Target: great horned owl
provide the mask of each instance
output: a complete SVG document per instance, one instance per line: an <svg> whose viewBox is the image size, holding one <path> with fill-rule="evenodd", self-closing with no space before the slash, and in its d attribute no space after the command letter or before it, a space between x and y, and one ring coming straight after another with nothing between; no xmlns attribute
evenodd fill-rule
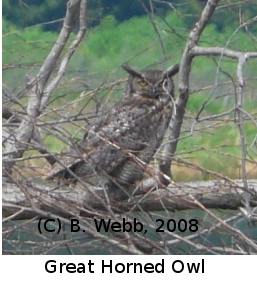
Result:
<svg viewBox="0 0 257 282"><path fill-rule="evenodd" d="M179 70L179 65L175 66L165 71L157 70L148 70L138 71L131 67L127 66L122 67L129 75L128 81L122 99L113 106L106 114L101 116L90 129L80 144L71 150L63 159L61 163L56 163L52 168L49 174L48 178L73 178L73 173L83 180L89 179L92 175L105 176L108 180L108 186L115 189L118 187L131 187L143 179L143 174L146 167L149 163L162 142L167 128L172 115L173 107L174 86L172 78Z"/></svg>

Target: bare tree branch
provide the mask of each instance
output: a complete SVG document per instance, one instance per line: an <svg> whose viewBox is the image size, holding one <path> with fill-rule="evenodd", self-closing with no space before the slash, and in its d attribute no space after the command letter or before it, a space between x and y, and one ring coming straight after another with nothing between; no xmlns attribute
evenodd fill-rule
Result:
<svg viewBox="0 0 257 282"><path fill-rule="evenodd" d="M74 18L78 12L77 1L80 5L79 10L79 31L76 37L69 48L66 52L62 60L57 74L50 84L46 87L44 95L41 101L40 110L41 112L45 108L50 97L53 91L57 86L65 72L69 61L71 57L79 45L83 41L86 30L86 8L87 2L86 0L76 1L72 0L75 1L67 4L75 10L73 12L67 13L63 27L56 44L53 48L48 57L51 58L51 53L56 54L55 46L64 46L68 39L73 26L71 24L72 22L74 26L75 19ZM44 69L48 69L54 63L48 59L45 68L43 65L40 71L42 72ZM49 62L50 66L47 65Z"/></svg>
<svg viewBox="0 0 257 282"><path fill-rule="evenodd" d="M169 140L164 151L164 158L160 165L160 170L165 174L172 178L171 173L171 165L172 157L176 150L183 120L188 99L189 95L189 77L191 68L191 64L194 56L191 53L192 48L197 45L200 37L206 25L209 21L219 1L217 0L208 0L199 20L194 27L190 33L181 61L180 69L179 74L179 95L177 98L175 103L176 111L174 112L170 127Z"/></svg>
<svg viewBox="0 0 257 282"><path fill-rule="evenodd" d="M218 47L206 47L194 46L190 51L190 53L194 56L224 56L228 57L232 59L237 59L237 60L242 56L244 56L246 59L257 58L257 52L243 52L232 50L226 48Z"/></svg>
<svg viewBox="0 0 257 282"><path fill-rule="evenodd" d="M168 142L166 143L163 158L159 165L160 171L171 178L172 178L171 167L172 158L176 150L178 143L187 103L189 96L189 79L192 61L195 56L226 56L233 59L239 60L237 73L240 85L244 85L242 72L242 68L247 59L253 58L257 58L257 52L248 52L246 53L227 49L220 47L203 47L197 46L201 35L204 29L211 18L218 4L219 0L208 0L199 20L191 31L182 57L179 75L179 95L176 100L176 110L173 115L173 118L170 125L170 130Z"/></svg>
<svg viewBox="0 0 257 282"><path fill-rule="evenodd" d="M9 159L18 158L22 156L34 135L36 124L36 120L46 105L50 95L60 80L67 66L68 61L83 38L86 30L85 26L86 14L86 0L70 0L67 5L67 11L62 30L53 48L45 60L36 78L30 79L30 83L28 85L28 96L29 98L27 108L27 117L26 115L12 138L6 140L6 148L5 152L8 156L3 159L3 165L4 175L10 174L11 169L15 162L9 162L5 163L5 159ZM74 26L76 17L79 13L80 10L80 23L82 25L77 37L65 56L61 64L59 73L54 81L47 86L46 85L58 61L72 31Z"/></svg>
<svg viewBox="0 0 257 282"><path fill-rule="evenodd" d="M212 208L227 209L234 210L241 206L242 208L241 196L244 192L242 184L242 180L235 180L233 187L225 181L202 181L186 183L177 183L171 184L165 189L157 189L156 191L146 194L133 196L131 199L117 202L114 198L109 198L110 204L106 206L106 195L103 189L99 188L92 191L89 187L85 188L80 187L70 190L55 189L47 188L43 185L33 184L27 185L22 188L14 184L4 183L3 196L3 213L4 217L11 216L21 208L26 212L17 214L17 219L27 219L35 216L35 211L31 208L31 204L28 200L28 196L23 193L24 190L34 202L34 206L39 210L46 211L50 211L56 215L60 215L67 218L71 211L77 214L80 209L81 215L89 217L96 213L90 211L97 210L107 211L113 213L122 213L126 211L140 211L141 209L145 211L157 211L162 210L164 205L166 210L175 211L199 208L199 204L193 201L196 200L207 209ZM257 184L256 180L248 180L250 202L252 206L256 206L257 196Z"/></svg>

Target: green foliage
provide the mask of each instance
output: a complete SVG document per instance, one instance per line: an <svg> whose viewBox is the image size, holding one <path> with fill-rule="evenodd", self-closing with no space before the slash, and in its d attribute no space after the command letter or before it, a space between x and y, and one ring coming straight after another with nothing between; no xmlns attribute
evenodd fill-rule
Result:
<svg viewBox="0 0 257 282"><path fill-rule="evenodd" d="M65 14L66 6L63 1L53 0L26 0L26 2L22 1L12 0L3 0L2 2L3 10L3 14L6 19L13 24L21 28L39 24L40 23L45 23L59 19L63 18ZM57 22L58 23L45 25L44 28L47 30L58 29L61 23Z"/></svg>
<svg viewBox="0 0 257 282"><path fill-rule="evenodd" d="M10 24L3 18L3 40L2 47L3 61L2 59L3 67L3 80L7 83L9 82L16 83L30 71L35 67L41 66L40 65L51 49L56 39L57 35L51 32L43 32L41 28L37 27L32 29L19 30L14 26Z"/></svg>
<svg viewBox="0 0 257 282"><path fill-rule="evenodd" d="M139 68L142 68L148 66L153 63L160 62L164 56L163 51L160 46L160 41L154 30L153 26L147 17L135 17L123 22L119 24L114 18L110 16L104 19L100 25L89 31L85 44L81 46L73 59L82 69L85 65L87 69L98 72L103 71L109 71L114 69L127 62ZM160 34L162 42L163 40L166 55L170 53L180 45L182 45L182 39L179 39L177 35L164 30L169 28L159 19L156 19L161 29ZM182 26L183 24L179 19L175 13L171 13L167 19L171 25L177 25ZM165 64L168 66L176 62L176 57L178 58L181 53L179 49L174 55L171 60L166 60Z"/></svg>
<svg viewBox="0 0 257 282"><path fill-rule="evenodd" d="M239 51L250 52L252 52L256 51L257 46L256 41L252 40L251 39L247 33L242 29L233 28L231 25L229 25L223 28L221 33L218 31L216 26L213 24L209 24L205 29L202 36L201 37L201 46L222 46Z"/></svg>

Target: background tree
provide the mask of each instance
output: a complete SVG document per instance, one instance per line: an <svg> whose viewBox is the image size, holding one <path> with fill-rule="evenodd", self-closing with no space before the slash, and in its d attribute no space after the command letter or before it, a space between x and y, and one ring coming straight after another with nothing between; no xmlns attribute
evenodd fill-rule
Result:
<svg viewBox="0 0 257 282"><path fill-rule="evenodd" d="M256 39L254 32L257 18L251 12L257 7L254 1L227 1L208 0L206 4L196 1L187 7L172 5L170 1L138 1L145 17L131 19L123 22L113 13L102 19L101 23L88 31L87 38L83 43L86 27L86 1L72 0L67 3L67 12L59 35L35 27L22 30L4 20L3 25L3 119L3 144L4 148L3 159L3 251L10 253L126 253L130 254L211 253L245 254L257 252L256 207L257 176L256 121ZM93 123L94 119L121 97L126 79L125 75L119 68L121 64L128 63L140 68L151 67L165 68L180 61L180 69L177 81L176 107L167 136L148 170L148 177L134 196L123 201L118 201L110 197L100 182L98 187L79 180L77 187L69 187L62 182L44 181L51 164L62 161L62 153L80 139ZM123 222L123 218L132 223L135 218L145 226L143 232L119 233L96 229L96 222L102 219ZM56 220L53 226L58 226L57 216L62 224L62 234L39 233L37 225L40 218L50 218ZM155 176L158 167L170 184L165 190L161 188ZM83 233L70 233L70 218L78 219ZM187 15L187 9L197 14L198 19L193 26L194 15ZM227 24L225 14L234 19L233 24Z"/></svg>

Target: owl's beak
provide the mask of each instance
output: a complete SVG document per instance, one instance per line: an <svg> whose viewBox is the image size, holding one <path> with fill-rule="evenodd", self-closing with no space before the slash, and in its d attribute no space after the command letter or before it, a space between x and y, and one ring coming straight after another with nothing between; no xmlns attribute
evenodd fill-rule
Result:
<svg viewBox="0 0 257 282"><path fill-rule="evenodd" d="M153 96L156 100L157 99L159 98L159 94L157 90L157 87L156 86L152 86L150 90L150 91L152 95L152 98Z"/></svg>
<svg viewBox="0 0 257 282"><path fill-rule="evenodd" d="M152 86L151 89L151 91L153 94L156 93L157 89L156 86Z"/></svg>

